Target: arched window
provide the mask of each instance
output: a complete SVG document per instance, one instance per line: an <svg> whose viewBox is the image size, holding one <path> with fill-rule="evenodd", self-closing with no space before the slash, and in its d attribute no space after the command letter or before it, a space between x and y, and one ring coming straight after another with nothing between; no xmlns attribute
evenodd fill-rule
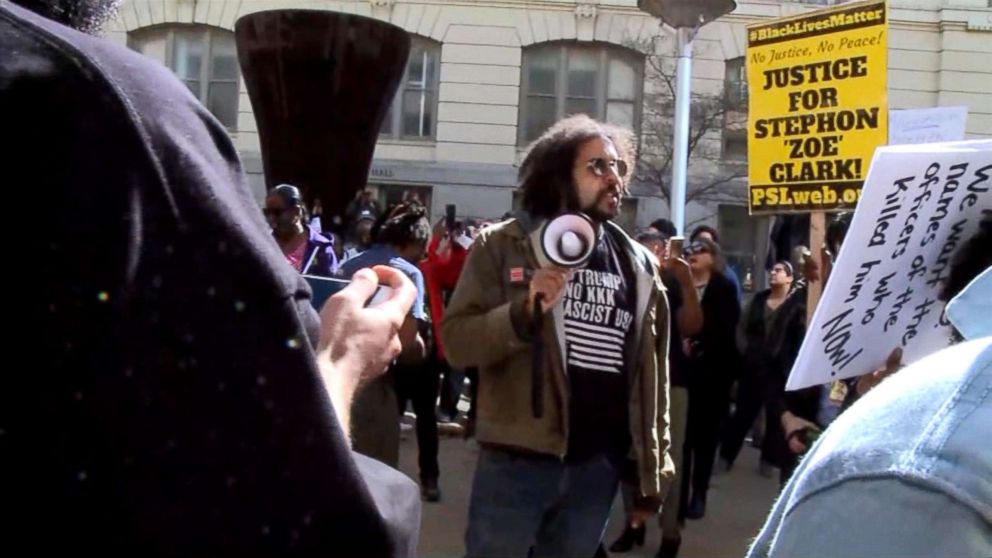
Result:
<svg viewBox="0 0 992 558"><path fill-rule="evenodd" d="M643 86L644 57L626 48L599 43L557 42L535 45L524 49L521 82L521 99L519 113L518 139L520 144L526 144L537 137L554 122L567 115L584 113L594 118L638 130L640 123L640 108Z"/></svg>
<svg viewBox="0 0 992 558"><path fill-rule="evenodd" d="M129 33L128 44L131 48L161 62L174 71L208 110L224 125L230 130L235 130L237 126L239 91L239 71L234 34L227 30L201 25L164 25L139 30Z"/></svg>

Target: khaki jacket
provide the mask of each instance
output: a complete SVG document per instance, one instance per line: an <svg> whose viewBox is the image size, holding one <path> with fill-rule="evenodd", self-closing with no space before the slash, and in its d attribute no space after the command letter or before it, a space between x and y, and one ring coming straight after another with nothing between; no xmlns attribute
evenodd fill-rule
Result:
<svg viewBox="0 0 992 558"><path fill-rule="evenodd" d="M564 458L567 452L570 386L565 368L563 304L553 307L544 324L543 417L534 418L531 405L532 345L527 339L528 326L523 323L530 274L547 263L539 247L541 224L532 222L524 215L485 229L475 241L442 321L442 335L450 364L458 368L479 367L476 435L479 442L521 449L525 451ZM663 498L675 469L669 456L668 378L669 312L667 299L654 256L612 223L605 223L606 233L613 235L633 265L636 279L635 341L626 359L630 384L629 421L632 442L631 457L637 460L641 496Z"/></svg>

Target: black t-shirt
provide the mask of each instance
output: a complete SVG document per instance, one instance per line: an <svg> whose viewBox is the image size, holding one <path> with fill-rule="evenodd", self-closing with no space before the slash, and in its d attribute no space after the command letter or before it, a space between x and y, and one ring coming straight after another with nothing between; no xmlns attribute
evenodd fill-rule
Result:
<svg viewBox="0 0 992 558"><path fill-rule="evenodd" d="M6 374L2 393L4 464L17 473L3 474L4 501L15 512L7 539L12 547L27 545L37 554L93 553L139 555L300 555L381 556L413 554L419 508L416 486L397 471L350 453L308 342L316 339L317 314L310 308L310 290L280 253L245 182L234 146L226 131L165 67L119 45L74 31L0 0L0 120L3 124L4 183L31 189L7 223L8 239L17 233L23 284L8 316L13 324L7 360L24 363L19 374Z"/></svg>
<svg viewBox="0 0 992 558"><path fill-rule="evenodd" d="M635 297L635 281L625 257L609 234L602 234L587 267L577 271L567 286L563 301L567 370L571 388L569 437L567 458L571 461L580 461L603 453L615 459L624 457L629 449L630 441L628 418L628 376L630 372L627 359L634 330Z"/></svg>
<svg viewBox="0 0 992 558"><path fill-rule="evenodd" d="M669 364L670 384L674 387L688 387L687 364L687 358L682 349L681 335L678 324L677 315L684 302L678 281L671 274L663 273L662 280L666 288L669 305L670 324L669 329Z"/></svg>

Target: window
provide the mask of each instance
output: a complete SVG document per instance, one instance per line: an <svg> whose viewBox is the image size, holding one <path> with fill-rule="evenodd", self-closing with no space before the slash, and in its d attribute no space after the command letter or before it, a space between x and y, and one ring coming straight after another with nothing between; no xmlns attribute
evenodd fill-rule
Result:
<svg viewBox="0 0 992 558"><path fill-rule="evenodd" d="M440 44L418 37L414 37L404 77L380 129L381 136L397 139L421 140L434 138L435 133L438 95Z"/></svg>
<svg viewBox="0 0 992 558"><path fill-rule="evenodd" d="M233 32L226 30L196 25L149 28L129 34L128 43L131 48L160 61L173 70L207 109L224 125L233 131L237 126L239 88L239 69Z"/></svg>
<svg viewBox="0 0 992 558"><path fill-rule="evenodd" d="M747 110L748 96L745 59L742 57L725 61L725 81L724 85L726 108L743 111Z"/></svg>
<svg viewBox="0 0 992 558"><path fill-rule="evenodd" d="M727 160L740 161L745 161L747 158L747 134L745 130L741 129L731 130L725 129L723 132L723 158Z"/></svg>
<svg viewBox="0 0 992 558"><path fill-rule="evenodd" d="M519 144L525 144L536 138L558 119L572 114L585 113L592 117L635 130L640 126L640 102L643 79L643 58L632 51L614 46L572 43L544 43L524 50L518 138Z"/></svg>

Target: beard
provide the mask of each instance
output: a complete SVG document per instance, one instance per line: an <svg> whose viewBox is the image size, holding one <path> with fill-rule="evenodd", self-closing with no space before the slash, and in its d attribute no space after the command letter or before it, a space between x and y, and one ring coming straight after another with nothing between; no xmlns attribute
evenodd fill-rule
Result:
<svg viewBox="0 0 992 558"><path fill-rule="evenodd" d="M596 223L600 223L612 220L618 215L622 204L622 197L617 193L610 189L603 190L595 201L590 206L583 209L583 212ZM600 207L610 199L614 194L618 195L618 204L615 214L605 210Z"/></svg>
<svg viewBox="0 0 992 558"><path fill-rule="evenodd" d="M93 35L99 34L104 24L116 15L120 5L121 0L12 0L17 4L42 16L79 31Z"/></svg>

